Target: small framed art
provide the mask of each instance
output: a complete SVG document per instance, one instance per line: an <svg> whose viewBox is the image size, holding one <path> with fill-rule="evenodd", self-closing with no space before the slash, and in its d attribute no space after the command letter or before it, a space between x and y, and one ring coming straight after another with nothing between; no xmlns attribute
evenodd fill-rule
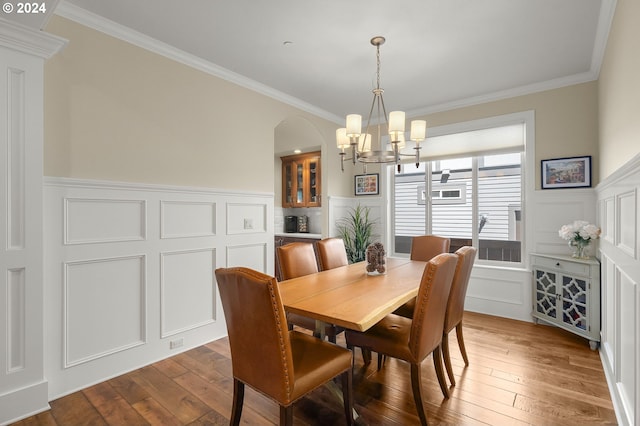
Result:
<svg viewBox="0 0 640 426"><path fill-rule="evenodd" d="M355 175L355 196L364 195L379 195L379 174L375 174Z"/></svg>
<svg viewBox="0 0 640 426"><path fill-rule="evenodd" d="M583 187L591 187L591 156L585 156L581 157L575 157L541 160L541 167L542 189L576 188Z"/></svg>

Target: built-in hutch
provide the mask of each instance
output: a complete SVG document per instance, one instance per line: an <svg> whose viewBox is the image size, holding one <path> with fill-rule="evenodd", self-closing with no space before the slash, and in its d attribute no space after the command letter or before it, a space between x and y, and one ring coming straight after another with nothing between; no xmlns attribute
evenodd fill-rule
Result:
<svg viewBox="0 0 640 426"><path fill-rule="evenodd" d="M320 151L307 153L282 157L282 207L287 208L310 207L321 207L321 174Z"/></svg>

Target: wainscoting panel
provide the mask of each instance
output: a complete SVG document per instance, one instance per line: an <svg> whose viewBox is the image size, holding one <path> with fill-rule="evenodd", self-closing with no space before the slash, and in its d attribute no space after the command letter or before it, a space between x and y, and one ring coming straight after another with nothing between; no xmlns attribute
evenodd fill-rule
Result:
<svg viewBox="0 0 640 426"><path fill-rule="evenodd" d="M267 232L267 227L266 223L267 215L267 204L235 203L227 203L227 234L231 235L236 234L241 234L262 233Z"/></svg>
<svg viewBox="0 0 640 426"><path fill-rule="evenodd" d="M620 316L617 339L618 343L617 353L619 358L618 365L619 368L615 371L621 398L624 406L629 407L634 407L634 403L638 390L636 386L637 365L638 355L637 338L640 325L638 324L637 309L640 305L638 302L638 283L634 282L624 271L618 270L616 283L618 288L617 293L619 296L618 305ZM635 318L635 321L625 321L624 318Z"/></svg>
<svg viewBox="0 0 640 426"><path fill-rule="evenodd" d="M25 272L25 268L8 269L6 294L8 303L5 310L8 323L7 329L8 335L7 341L8 345L7 352L7 372L14 372L23 369L25 365L26 319L26 303Z"/></svg>
<svg viewBox="0 0 640 426"><path fill-rule="evenodd" d="M161 238L172 238L203 237L215 235L216 231L215 227L216 223L216 207L215 203L203 202L185 202L161 201Z"/></svg>
<svg viewBox="0 0 640 426"><path fill-rule="evenodd" d="M163 338L213 322L215 318L215 304L216 300L214 274L215 267L215 249L193 250L161 253L161 310L162 314L161 325L162 329L161 336Z"/></svg>
<svg viewBox="0 0 640 426"><path fill-rule="evenodd" d="M640 190L640 154L597 186L599 223L603 230L603 237L600 241L599 255L602 267L601 277L602 311L601 357L618 419L619 425L640 425L640 269L638 231L640 220L637 195Z"/></svg>
<svg viewBox="0 0 640 426"><path fill-rule="evenodd" d="M229 264L249 267L273 275L273 194L239 193L202 188L180 187L46 177L44 188L45 211L44 260L46 376L49 380L49 399L55 398L224 336L227 332L214 274L215 268Z"/></svg>
<svg viewBox="0 0 640 426"><path fill-rule="evenodd" d="M267 244L247 244L245 245L236 245L227 247L227 267L244 266L260 271L266 271L267 255Z"/></svg>
<svg viewBox="0 0 640 426"><path fill-rule="evenodd" d="M65 203L65 244L79 244L107 242L144 240L146 236L146 206L144 200L93 199L66 198Z"/></svg>
<svg viewBox="0 0 640 426"><path fill-rule="evenodd" d="M64 332L65 368L111 354L145 343L145 255L127 257L70 262L65 264L63 299L64 303Z"/></svg>
<svg viewBox="0 0 640 426"><path fill-rule="evenodd" d="M637 203L637 191L630 191L617 195L617 208L618 216L616 219L616 244L618 248L637 260L636 248L637 246L637 219L638 215L636 207Z"/></svg>

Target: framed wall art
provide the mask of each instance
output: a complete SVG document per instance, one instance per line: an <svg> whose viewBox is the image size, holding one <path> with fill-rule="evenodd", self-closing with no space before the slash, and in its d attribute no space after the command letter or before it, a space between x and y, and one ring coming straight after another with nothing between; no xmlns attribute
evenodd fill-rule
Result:
<svg viewBox="0 0 640 426"><path fill-rule="evenodd" d="M379 195L379 174L375 174L355 175L355 196L366 195Z"/></svg>
<svg viewBox="0 0 640 426"><path fill-rule="evenodd" d="M555 159L541 160L541 167L542 189L578 188L583 187L591 187L591 156L584 156L580 157L572 157Z"/></svg>

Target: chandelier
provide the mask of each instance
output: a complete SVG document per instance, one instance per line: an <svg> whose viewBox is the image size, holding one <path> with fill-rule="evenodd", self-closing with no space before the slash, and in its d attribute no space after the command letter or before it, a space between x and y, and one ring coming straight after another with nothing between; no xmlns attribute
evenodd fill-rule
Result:
<svg viewBox="0 0 640 426"><path fill-rule="evenodd" d="M350 114L346 116L346 127L337 129L336 133L337 147L341 150L339 154L341 158L341 168L344 172L344 160L351 160L355 166L357 160L364 164L364 170L366 174L366 163L396 163L400 169L400 156L412 156L399 152L405 145L405 113L401 111L393 111L387 116L383 95L384 90L380 87L380 46L385 43L385 38L377 35L370 40L371 44L376 47L377 77L376 86L372 91L374 95L364 133L362 131L362 116L358 114ZM415 163L418 168L420 160L420 143L426 138L426 120L413 120L411 124L410 140L415 142ZM377 144L378 150L373 150L371 142L372 136L370 132L372 115L374 114L374 109L378 117L376 122L377 130ZM385 149L382 143L382 123L386 123L391 149ZM351 149L351 157L346 159L347 149Z"/></svg>

